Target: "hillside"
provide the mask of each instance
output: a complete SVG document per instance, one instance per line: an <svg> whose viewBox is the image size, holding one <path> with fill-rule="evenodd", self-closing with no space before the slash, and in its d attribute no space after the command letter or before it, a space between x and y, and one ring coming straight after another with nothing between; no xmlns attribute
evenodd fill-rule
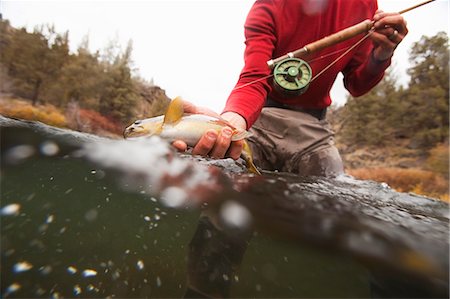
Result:
<svg viewBox="0 0 450 299"><path fill-rule="evenodd" d="M101 51L91 52L87 43L80 45L75 53L69 51L69 32L60 34L52 27L37 28L32 32L27 32L25 28L12 28L7 20L0 20L0 113L7 116L40 121L52 125L120 139L125 127L137 119L163 114L170 100L160 87L138 76L132 62L132 43L122 50L119 45L112 45ZM381 82L364 96L357 98L348 97L346 106L337 109L330 109L329 119L337 135L337 144L344 160L347 172L358 178L375 180L386 183L400 191L413 192L448 200L449 77L449 56L448 37L443 31L432 37L425 36L412 46L410 59L412 67L408 70L410 81L408 86L397 86L394 74L387 74Z"/></svg>

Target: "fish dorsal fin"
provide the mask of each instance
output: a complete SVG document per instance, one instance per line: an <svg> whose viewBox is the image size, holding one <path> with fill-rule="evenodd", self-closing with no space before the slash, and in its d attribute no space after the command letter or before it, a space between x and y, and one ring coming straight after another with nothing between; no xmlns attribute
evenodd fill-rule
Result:
<svg viewBox="0 0 450 299"><path fill-rule="evenodd" d="M171 101L165 114L163 123L166 124L173 124L178 122L182 117L184 113L183 105L183 101L181 97L176 97L175 99Z"/></svg>

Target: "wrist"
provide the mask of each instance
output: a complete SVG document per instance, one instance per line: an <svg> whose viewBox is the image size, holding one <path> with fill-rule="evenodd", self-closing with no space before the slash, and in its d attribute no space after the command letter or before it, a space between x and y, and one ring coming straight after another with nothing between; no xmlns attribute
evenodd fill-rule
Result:
<svg viewBox="0 0 450 299"><path fill-rule="evenodd" d="M233 126L239 129L247 130L247 123L244 117L239 114L235 112L228 111L221 114L221 117L227 121Z"/></svg>

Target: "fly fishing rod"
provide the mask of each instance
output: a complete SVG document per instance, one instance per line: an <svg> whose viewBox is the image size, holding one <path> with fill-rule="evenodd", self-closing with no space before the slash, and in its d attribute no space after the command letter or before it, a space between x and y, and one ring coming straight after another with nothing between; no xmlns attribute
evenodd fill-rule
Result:
<svg viewBox="0 0 450 299"><path fill-rule="evenodd" d="M368 19L318 40L308 44L301 48L271 60L267 62L268 67L274 72L270 75L234 88L238 89L271 77L273 76L273 86L287 95L299 95L305 92L311 82L337 61L357 46L368 37L373 30L374 21ZM363 38L348 49L326 68L313 77L312 69L308 63L302 59L306 56L342 42L363 33L367 33ZM436 0L428 0L400 11L397 13L402 14L427 4Z"/></svg>

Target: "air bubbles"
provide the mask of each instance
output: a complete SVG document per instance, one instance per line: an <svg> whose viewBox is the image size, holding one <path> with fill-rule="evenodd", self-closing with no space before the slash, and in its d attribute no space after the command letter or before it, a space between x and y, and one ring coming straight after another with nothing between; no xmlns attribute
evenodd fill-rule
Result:
<svg viewBox="0 0 450 299"><path fill-rule="evenodd" d="M106 175L105 171L101 170L91 170L91 174L95 176L95 177L99 179L103 179ZM104 187L104 190L106 190L106 187Z"/></svg>
<svg viewBox="0 0 450 299"><path fill-rule="evenodd" d="M28 271L33 268L33 265L30 263L26 261L22 261L22 262L17 263L13 266L13 270L15 273L19 273Z"/></svg>
<svg viewBox="0 0 450 299"><path fill-rule="evenodd" d="M187 199L188 195L187 195L186 191L178 187L169 187L163 190L161 196L161 200L162 204L166 206L171 208L175 208L179 207L183 205Z"/></svg>
<svg viewBox="0 0 450 299"><path fill-rule="evenodd" d="M16 216L19 214L21 206L18 204L15 203L4 206L1 210L1 215L4 216Z"/></svg>
<svg viewBox="0 0 450 299"><path fill-rule="evenodd" d="M46 220L46 223L49 224L53 222L55 217L53 216L55 215L49 215Z"/></svg>
<svg viewBox="0 0 450 299"><path fill-rule="evenodd" d="M74 296L75 295L80 295L82 291L81 287L79 285L75 285L73 289Z"/></svg>
<svg viewBox="0 0 450 299"><path fill-rule="evenodd" d="M39 268L40 273L44 275L49 275L53 270L53 268L49 265L45 265L47 266L43 266Z"/></svg>
<svg viewBox="0 0 450 299"><path fill-rule="evenodd" d="M222 219L227 226L234 228L244 229L249 227L251 220L251 215L247 208L235 201L226 201L221 208L220 213Z"/></svg>
<svg viewBox="0 0 450 299"><path fill-rule="evenodd" d="M83 271L82 274L83 277L92 277L97 275L97 271L91 269L87 269Z"/></svg>
<svg viewBox="0 0 450 299"><path fill-rule="evenodd" d="M95 209L91 209L86 212L84 216L85 218L88 222L92 222L96 220L98 216L98 211Z"/></svg>
<svg viewBox="0 0 450 299"><path fill-rule="evenodd" d="M138 260L137 264L136 265L138 270L143 270L144 268L144 262L142 260Z"/></svg>
<svg viewBox="0 0 450 299"><path fill-rule="evenodd" d="M77 268L76 268L73 266L69 266L67 269L68 273L73 274L77 273L78 272Z"/></svg>
<svg viewBox="0 0 450 299"><path fill-rule="evenodd" d="M47 142L43 142L40 146L40 151L43 155L48 156L52 156L56 155L59 151L59 146L55 143L51 141L45 141Z"/></svg>
<svg viewBox="0 0 450 299"><path fill-rule="evenodd" d="M33 146L23 144L25 145L18 145L11 148L5 153L5 159L7 163L14 164L18 164L29 158L35 154L35 150Z"/></svg>
<svg viewBox="0 0 450 299"><path fill-rule="evenodd" d="M9 286L8 287L5 292L4 295L5 297L20 290L21 289L21 285L18 283L14 283Z"/></svg>
<svg viewBox="0 0 450 299"><path fill-rule="evenodd" d="M159 276L157 276L156 281L156 283L157 287L161 287L162 283L162 282Z"/></svg>

